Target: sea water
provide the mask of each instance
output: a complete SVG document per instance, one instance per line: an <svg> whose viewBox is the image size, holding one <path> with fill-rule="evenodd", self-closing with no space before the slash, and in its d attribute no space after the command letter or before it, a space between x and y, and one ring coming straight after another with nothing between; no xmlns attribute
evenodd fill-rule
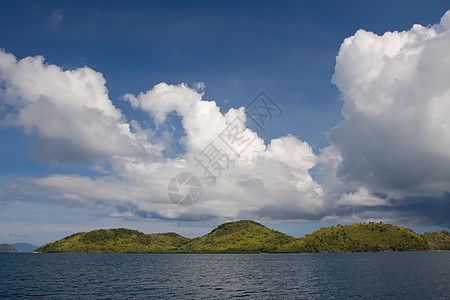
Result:
<svg viewBox="0 0 450 300"><path fill-rule="evenodd" d="M364 253L322 254L56 254L0 253L0 298L25 299L137 299L141 298L152 299L158 298L169 299L215 299L238 298L263 299L450 299L450 251L436 252Z"/></svg>

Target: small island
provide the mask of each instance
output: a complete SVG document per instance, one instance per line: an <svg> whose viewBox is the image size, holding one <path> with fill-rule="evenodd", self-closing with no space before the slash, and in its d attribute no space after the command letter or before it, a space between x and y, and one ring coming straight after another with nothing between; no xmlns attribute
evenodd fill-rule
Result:
<svg viewBox="0 0 450 300"><path fill-rule="evenodd" d="M5 243L1 244L0 245L0 252L18 252L18 250L9 244Z"/></svg>
<svg viewBox="0 0 450 300"><path fill-rule="evenodd" d="M147 234L134 230L122 228L116 229L103 229L86 232L77 233L41 247L34 251L41 253L329 253L352 252L376 252L450 250L450 234L446 231L429 232L422 235L416 233L409 229L387 224L375 223L332 226L320 229L301 238L296 238L275 230L270 229L259 223L249 220L224 223L205 235L197 238L187 238L175 233L169 233Z"/></svg>

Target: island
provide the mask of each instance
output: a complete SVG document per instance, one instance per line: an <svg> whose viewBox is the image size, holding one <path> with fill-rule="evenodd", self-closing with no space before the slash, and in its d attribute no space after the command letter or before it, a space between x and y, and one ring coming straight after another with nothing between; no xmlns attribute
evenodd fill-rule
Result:
<svg viewBox="0 0 450 300"><path fill-rule="evenodd" d="M15 243L10 245L12 246L18 250L18 252L32 252L37 248L38 248L37 246L27 243Z"/></svg>
<svg viewBox="0 0 450 300"><path fill-rule="evenodd" d="M0 245L0 252L18 252L18 250L9 244L5 243L1 244Z"/></svg>
<svg viewBox="0 0 450 300"><path fill-rule="evenodd" d="M418 234L409 229L388 224L376 223L331 226L320 229L299 239L266 227L261 224L251 220L242 220L222 224L204 236L193 238L187 238L175 233L145 234L136 230L122 228L114 229L102 229L86 232L76 233L54 242L43 246L34 251L41 253L304 253L374 252L389 251L415 251L450 250L450 234L446 231L440 231Z"/></svg>

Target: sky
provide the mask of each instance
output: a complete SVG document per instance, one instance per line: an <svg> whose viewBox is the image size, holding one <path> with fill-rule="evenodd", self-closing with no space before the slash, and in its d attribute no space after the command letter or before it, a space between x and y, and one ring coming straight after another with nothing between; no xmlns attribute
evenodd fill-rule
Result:
<svg viewBox="0 0 450 300"><path fill-rule="evenodd" d="M450 75L450 5L445 1L199 1L1 1L0 9L0 242L26 242L41 245L73 233L101 228L131 228L147 233L176 232L188 237L202 236L221 223L242 219L252 219L274 229L299 237L325 226L375 221L411 228L420 232L450 228Z"/></svg>

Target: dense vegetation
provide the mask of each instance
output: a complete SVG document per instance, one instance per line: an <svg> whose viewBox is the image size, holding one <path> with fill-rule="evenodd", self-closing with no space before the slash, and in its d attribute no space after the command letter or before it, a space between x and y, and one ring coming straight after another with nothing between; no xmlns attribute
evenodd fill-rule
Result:
<svg viewBox="0 0 450 300"><path fill-rule="evenodd" d="M5 243L4 244L0 244L0 252L18 252L18 250L10 245Z"/></svg>
<svg viewBox="0 0 450 300"><path fill-rule="evenodd" d="M450 250L450 233L447 231L443 230L441 231L437 231L425 233L423 236L427 241L429 245L432 250Z"/></svg>
<svg viewBox="0 0 450 300"><path fill-rule="evenodd" d="M288 235L268 228L256 222L244 220L236 222L226 223L219 226L210 233L198 238L192 239L184 248L185 252L198 253L261 253L274 252L278 251L279 247L285 245L293 243L296 239Z"/></svg>
<svg viewBox="0 0 450 300"><path fill-rule="evenodd" d="M421 236L407 229L387 224L380 224L371 223L367 224L341 225L323 228L312 233L297 241L291 250L295 252L368 252L391 251L421 251L430 249L425 239Z"/></svg>
<svg viewBox="0 0 450 300"><path fill-rule="evenodd" d="M387 224L377 224L373 223L365 224L341 225L323 228L301 238L296 238L268 228L254 221L244 220L222 224L204 236L192 239L186 238L175 233L145 234L141 232L124 228L95 230L90 232L77 233L37 249L38 252L102 253L259 253L282 252L364 252L397 251L450 250L450 235L447 231L432 232L421 235L415 233L411 230Z"/></svg>
<svg viewBox="0 0 450 300"><path fill-rule="evenodd" d="M61 252L80 253L150 253L175 252L190 240L175 233L171 233L151 234L147 235L141 232L134 230L120 228L118 229L102 229L89 232L77 233L41 247L36 250L38 252L50 252L57 253Z"/></svg>

